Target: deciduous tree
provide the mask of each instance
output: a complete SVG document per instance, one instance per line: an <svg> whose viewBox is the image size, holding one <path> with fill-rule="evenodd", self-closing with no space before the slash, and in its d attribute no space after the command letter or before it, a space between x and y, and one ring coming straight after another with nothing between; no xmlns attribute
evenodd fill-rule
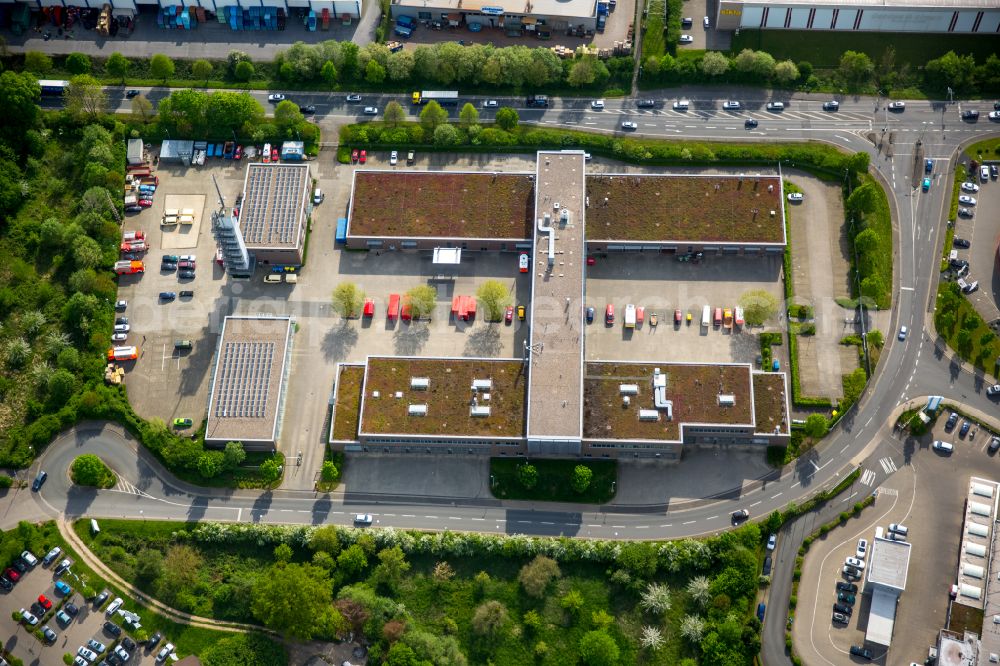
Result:
<svg viewBox="0 0 1000 666"><path fill-rule="evenodd" d="M214 70L213 65L208 61L203 59L199 59L192 62L191 69L192 73L195 79L202 80L207 84L209 78Z"/></svg>
<svg viewBox="0 0 1000 666"><path fill-rule="evenodd" d="M432 100L426 104L420 113L420 122L425 130L433 131L439 125L447 121L448 115L447 111L443 109L437 101Z"/></svg>
<svg viewBox="0 0 1000 666"><path fill-rule="evenodd" d="M131 64L129 60L124 57L120 52L113 52L105 63L105 70L110 74L121 79L123 85Z"/></svg>
<svg viewBox="0 0 1000 666"><path fill-rule="evenodd" d="M459 117L463 125L467 127L479 123L479 113L475 106L470 103L466 103L461 109Z"/></svg>
<svg viewBox="0 0 1000 666"><path fill-rule="evenodd" d="M471 624L474 632L482 636L493 638L500 634L508 620L508 612L506 606L498 600L489 600L477 607L472 617Z"/></svg>
<svg viewBox="0 0 1000 666"><path fill-rule="evenodd" d="M594 474L590 468L583 465L578 465L574 468L571 480L571 485L577 493L584 493L590 486Z"/></svg>
<svg viewBox="0 0 1000 666"><path fill-rule="evenodd" d="M619 662L620 649L615 641L606 631L596 630L587 633L579 640L579 653L585 664L589 666L615 666Z"/></svg>
<svg viewBox="0 0 1000 666"><path fill-rule="evenodd" d="M405 292L411 307L411 315L413 319L429 318L433 312L434 308L436 304L437 292L435 288L429 285L419 285Z"/></svg>
<svg viewBox="0 0 1000 666"><path fill-rule="evenodd" d="M760 289L746 291L740 298L739 302L744 311L745 322L750 326L761 326L768 320L775 316L778 311L778 299L768 291Z"/></svg>
<svg viewBox="0 0 1000 666"><path fill-rule="evenodd" d="M151 76L164 82L175 73L175 63L167 56L163 54L154 54L151 58L149 64Z"/></svg>
<svg viewBox="0 0 1000 666"><path fill-rule="evenodd" d="M496 124L505 130L510 131L517 127L519 120L519 116L516 110L510 107L501 107L497 112L495 118Z"/></svg>
<svg viewBox="0 0 1000 666"><path fill-rule="evenodd" d="M95 118L106 111L107 103L107 97L101 85L94 77L85 74L72 77L64 93L64 98L67 111L78 118Z"/></svg>
<svg viewBox="0 0 1000 666"><path fill-rule="evenodd" d="M345 318L353 318L360 314L365 294L354 282L345 282L340 284L334 289L332 297L332 304L335 311Z"/></svg>
<svg viewBox="0 0 1000 666"><path fill-rule="evenodd" d="M406 120L406 113L400 104L397 101L393 100L386 104L384 112L384 121L390 126L394 127Z"/></svg>
<svg viewBox="0 0 1000 666"><path fill-rule="evenodd" d="M701 69L704 74L708 76L720 76L726 73L730 66L730 60L725 54L715 51L707 51L701 61Z"/></svg>
<svg viewBox="0 0 1000 666"><path fill-rule="evenodd" d="M527 595L536 598L542 598L550 582L560 576L560 571L557 563L552 559L542 555L538 555L530 562L524 565L520 570L518 578L521 585Z"/></svg>
<svg viewBox="0 0 1000 666"><path fill-rule="evenodd" d="M511 289L498 280L491 279L483 282L477 290L477 298L486 310L486 316L489 321L500 321L506 308L512 304Z"/></svg>
<svg viewBox="0 0 1000 666"><path fill-rule="evenodd" d="M275 564L260 575L253 587L252 610L254 616L268 627L284 635L305 641L317 636L330 636L336 621L332 605L332 583L327 571L309 564L292 564Z"/></svg>

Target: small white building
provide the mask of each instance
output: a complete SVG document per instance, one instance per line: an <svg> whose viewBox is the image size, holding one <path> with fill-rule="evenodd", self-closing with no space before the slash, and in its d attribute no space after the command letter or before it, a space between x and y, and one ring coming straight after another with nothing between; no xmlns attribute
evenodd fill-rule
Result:
<svg viewBox="0 0 1000 666"><path fill-rule="evenodd" d="M876 537L871 546L864 586L864 593L871 593L872 597L865 641L890 647L894 626L896 609L899 597L905 589L911 545L906 542Z"/></svg>
<svg viewBox="0 0 1000 666"><path fill-rule="evenodd" d="M144 144L142 139L129 139L127 146L127 161L128 165L138 165L144 163Z"/></svg>

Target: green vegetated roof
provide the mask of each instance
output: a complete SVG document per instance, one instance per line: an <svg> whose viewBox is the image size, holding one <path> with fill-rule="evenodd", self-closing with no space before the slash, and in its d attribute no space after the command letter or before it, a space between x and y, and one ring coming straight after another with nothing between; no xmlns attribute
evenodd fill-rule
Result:
<svg viewBox="0 0 1000 666"><path fill-rule="evenodd" d="M584 382L584 437L590 439L623 439L680 440L680 423L750 424L752 420L750 399L751 383L749 366L743 365L638 363L628 364L591 362L586 364ZM639 409L654 409L653 382L654 367L667 375L666 399L672 401L673 419L668 421L663 409L657 421L639 421ZM631 396L629 405L625 406L620 387L623 383L638 385L638 394ZM719 400L719 394L734 396L735 405L721 406Z"/></svg>
<svg viewBox="0 0 1000 666"><path fill-rule="evenodd" d="M333 440L357 441L360 416L361 393L365 370L364 365L341 365L339 376L337 380L334 414Z"/></svg>
<svg viewBox="0 0 1000 666"><path fill-rule="evenodd" d="M374 357L369 359L364 388L364 404L361 427L364 434L394 434L439 435L462 437L523 437L525 432L526 375L522 361L465 359ZM488 416L471 416L473 380L492 379L490 390L476 392L476 405L492 407ZM430 382L426 389L411 388L411 378L426 378ZM427 405L426 414L421 416L409 414L409 405ZM398 391L403 397L395 397Z"/></svg>
<svg viewBox="0 0 1000 666"><path fill-rule="evenodd" d="M526 174L480 174L439 172L425 173L373 172L357 171L356 176L349 233L362 236L502 238L521 239L530 237L534 212L534 179Z"/></svg>
<svg viewBox="0 0 1000 666"><path fill-rule="evenodd" d="M754 405L757 432L764 433L775 433L775 428L779 428L778 432L786 435L789 431L789 423L786 411L787 404L786 387L783 373L755 373L753 377Z"/></svg>
<svg viewBox="0 0 1000 666"><path fill-rule="evenodd" d="M720 242L743 243L783 243L784 239L780 179L776 176L740 176L720 175L702 176L645 174L641 175L587 176L586 189L590 204L586 212L586 235L588 240Z"/></svg>

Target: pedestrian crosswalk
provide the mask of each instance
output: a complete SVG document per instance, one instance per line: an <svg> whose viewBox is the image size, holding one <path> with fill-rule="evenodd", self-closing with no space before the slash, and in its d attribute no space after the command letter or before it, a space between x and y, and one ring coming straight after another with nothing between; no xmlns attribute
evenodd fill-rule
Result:
<svg viewBox="0 0 1000 666"><path fill-rule="evenodd" d="M875 470L865 469L860 479L860 484L867 486L871 486L875 480L876 474Z"/></svg>
<svg viewBox="0 0 1000 666"><path fill-rule="evenodd" d="M889 457L884 457L879 460L880 464L887 475L889 475L898 470L893 460Z"/></svg>

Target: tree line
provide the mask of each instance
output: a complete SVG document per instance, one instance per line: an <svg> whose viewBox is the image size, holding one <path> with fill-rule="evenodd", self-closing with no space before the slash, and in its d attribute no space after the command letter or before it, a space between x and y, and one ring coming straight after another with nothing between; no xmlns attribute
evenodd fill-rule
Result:
<svg viewBox="0 0 1000 666"><path fill-rule="evenodd" d="M744 49L732 56L719 51L685 52L674 55L651 56L643 60L641 81L645 84L677 84L734 83L812 88L838 86L853 91L871 90L875 87L886 89L916 84L930 92L943 93L950 86L956 95L1000 90L1000 58L994 53L978 65L972 55L958 55L953 51L929 61L915 75L908 64L897 65L894 48L888 47L877 63L866 53L849 50L841 54L837 69L819 70L807 61L778 60L766 51Z"/></svg>

